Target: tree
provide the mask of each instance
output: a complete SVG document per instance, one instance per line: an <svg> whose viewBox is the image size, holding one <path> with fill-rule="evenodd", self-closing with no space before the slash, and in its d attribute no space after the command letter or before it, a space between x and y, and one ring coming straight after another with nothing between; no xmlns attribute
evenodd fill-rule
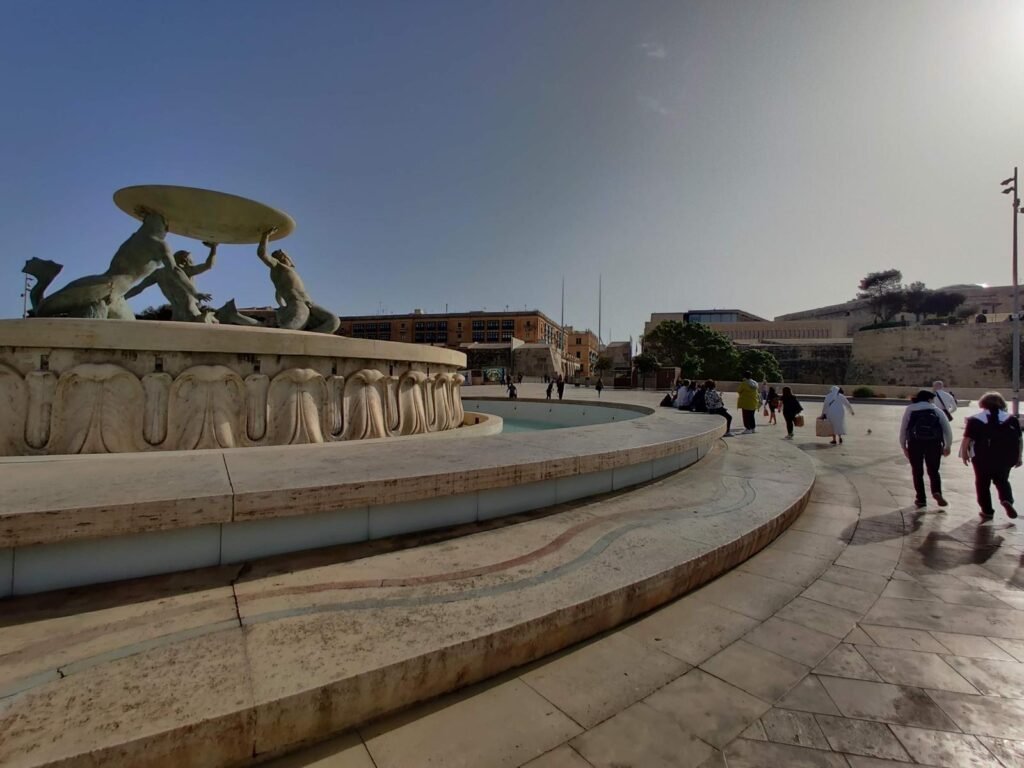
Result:
<svg viewBox="0 0 1024 768"><path fill-rule="evenodd" d="M646 378L649 373L657 370L660 366L658 359L648 351L634 357L633 362L641 377L642 389L646 389Z"/></svg>
<svg viewBox="0 0 1024 768"><path fill-rule="evenodd" d="M172 309L170 304L164 304L156 307L150 306L145 308L143 311L136 314L136 319L143 320L172 320Z"/></svg>
<svg viewBox="0 0 1024 768"><path fill-rule="evenodd" d="M876 322L891 319L899 310L892 307L896 305L894 298L888 298L891 294L901 294L902 272L896 268L882 271L870 273L860 280L858 298L867 300L874 314ZM886 317L887 312L891 313Z"/></svg>
<svg viewBox="0 0 1024 768"><path fill-rule="evenodd" d="M929 292L922 281L917 281L907 285L903 292L903 308L907 311L914 314L919 323L924 312Z"/></svg>
<svg viewBox="0 0 1024 768"><path fill-rule="evenodd" d="M964 294L954 292L934 291L927 294L926 299L923 305L923 313L926 315L947 316L953 314L966 300Z"/></svg>
<svg viewBox="0 0 1024 768"><path fill-rule="evenodd" d="M666 364L679 367L686 377L704 376L727 379L732 375L736 362L736 350L729 338L705 325L697 323L683 323L671 320L662 322L644 337L644 349Z"/></svg>
<svg viewBox="0 0 1024 768"><path fill-rule="evenodd" d="M611 358L605 355L599 355L593 366L593 371L600 376L603 373L612 369L613 365Z"/></svg>
<svg viewBox="0 0 1024 768"><path fill-rule="evenodd" d="M738 356L736 372L733 378L739 379L744 371L750 371L755 380L762 381L780 382L783 378L781 368L776 358L772 353L758 349L747 349L740 352Z"/></svg>

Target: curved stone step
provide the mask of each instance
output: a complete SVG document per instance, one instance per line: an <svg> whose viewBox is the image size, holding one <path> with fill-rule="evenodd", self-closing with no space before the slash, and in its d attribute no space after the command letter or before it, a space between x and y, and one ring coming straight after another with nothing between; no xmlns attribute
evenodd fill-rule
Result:
<svg viewBox="0 0 1024 768"><path fill-rule="evenodd" d="M280 573L250 573L227 585L181 584L167 578L154 585L126 585L120 598L84 594L68 608L39 601L4 617L0 640L0 763L29 766L110 763L125 764L215 766L243 764L294 748L538 658L628 620L715 577L765 547L799 514L815 482L811 461L789 444L764 457L753 442L722 441L694 467L636 489L561 507L527 522L425 546Z"/></svg>

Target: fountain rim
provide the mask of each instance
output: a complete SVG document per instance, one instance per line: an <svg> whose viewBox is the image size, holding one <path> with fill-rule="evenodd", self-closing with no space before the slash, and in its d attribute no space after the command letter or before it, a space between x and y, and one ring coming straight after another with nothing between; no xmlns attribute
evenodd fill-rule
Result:
<svg viewBox="0 0 1024 768"><path fill-rule="evenodd" d="M466 354L454 350L412 343L363 339L303 331L261 327L190 323L186 322L63 318L0 319L0 347L126 350L158 352L226 353L233 354L332 357L445 366L462 369L466 368Z"/></svg>

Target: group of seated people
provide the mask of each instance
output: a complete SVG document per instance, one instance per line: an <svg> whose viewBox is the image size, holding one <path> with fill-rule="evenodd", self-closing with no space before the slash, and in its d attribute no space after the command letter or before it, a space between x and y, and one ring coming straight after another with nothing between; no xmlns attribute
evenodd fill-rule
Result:
<svg viewBox="0 0 1024 768"><path fill-rule="evenodd" d="M667 393L661 402L661 406L672 407L687 411L716 414L724 417L727 422L727 431L731 428L732 417L725 408L721 395L717 390L715 381L710 379L702 381L684 379L677 382L675 392Z"/></svg>

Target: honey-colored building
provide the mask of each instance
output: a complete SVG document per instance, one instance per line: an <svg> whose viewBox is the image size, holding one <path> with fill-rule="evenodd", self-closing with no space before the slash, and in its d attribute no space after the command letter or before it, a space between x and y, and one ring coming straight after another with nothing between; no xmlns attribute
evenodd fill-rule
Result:
<svg viewBox="0 0 1024 768"><path fill-rule="evenodd" d="M588 378L593 375L593 367L597 361L599 353L599 342L597 336L590 330L576 330L571 326L566 326L564 330L566 342L566 356L570 361L574 361L579 364L578 376Z"/></svg>
<svg viewBox="0 0 1024 768"><path fill-rule="evenodd" d="M345 336L412 343L422 343L457 347L465 343L490 343L507 342L514 338L530 343L544 343L563 350L564 336L560 326L538 310L495 313L479 311L459 313L425 313L415 310L409 314L391 315L342 316L338 334Z"/></svg>

